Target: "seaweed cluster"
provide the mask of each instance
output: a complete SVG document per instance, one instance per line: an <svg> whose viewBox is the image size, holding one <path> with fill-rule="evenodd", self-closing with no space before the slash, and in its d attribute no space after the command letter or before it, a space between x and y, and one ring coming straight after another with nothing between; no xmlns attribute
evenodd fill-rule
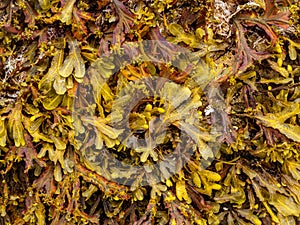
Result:
<svg viewBox="0 0 300 225"><path fill-rule="evenodd" d="M161 225L250 224L260 225L283 224L295 225L300 223L300 102L300 25L299 21L300 3L295 0L181 0L96 0L2 0L0 6L0 225L19 224L55 225L64 224L138 225L155 224Z"/></svg>

